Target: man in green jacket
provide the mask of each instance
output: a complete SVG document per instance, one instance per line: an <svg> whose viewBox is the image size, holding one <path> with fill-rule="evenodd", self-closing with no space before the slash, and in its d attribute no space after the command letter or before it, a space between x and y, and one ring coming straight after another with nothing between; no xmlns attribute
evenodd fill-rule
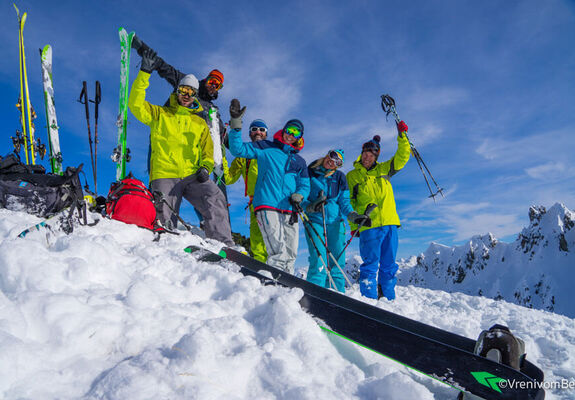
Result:
<svg viewBox="0 0 575 400"><path fill-rule="evenodd" d="M363 296L374 298L380 298L384 296L391 301L395 298L396 273L399 267L395 261L398 243L397 227L401 224L397 213L392 186L389 179L405 166L410 156L410 149L409 142L405 134L409 128L402 120L397 126L398 132L398 147L394 157L384 162L376 162L380 152L380 137L376 135L373 139L363 144L361 154L354 164L354 169L347 174L347 180L351 195L351 205L357 213L363 214L370 203L375 203L378 207L374 209L370 216L371 220L371 227L362 226L360 230L360 252L363 262L360 266L360 290Z"/></svg>
<svg viewBox="0 0 575 400"><path fill-rule="evenodd" d="M225 172L225 180L228 185L235 183L241 175L244 179L245 189L245 196L249 196L250 224L250 247L254 258L265 263L268 257L265 245L254 210L253 203L253 199L258 173L257 159L248 159L239 157L234 159L227 172ZM250 139L254 142L266 140L268 127L262 119L257 119L251 122L249 132ZM226 169L227 163L224 157L224 170Z"/></svg>
<svg viewBox="0 0 575 400"><path fill-rule="evenodd" d="M203 109L196 97L200 83L194 75L186 75L180 81L176 93L171 94L168 106L151 105L145 98L150 76L157 62L157 56L153 50L148 50L143 54L140 72L133 83L129 99L129 108L137 119L150 127L151 150L150 161L150 187L152 191L160 191L169 205L163 204L160 213L160 220L168 227L176 226L178 217L171 212L170 207L178 213L183 196L201 213L204 220L206 236L220 241L230 246L234 244L232 238L227 205L224 195L209 178L214 165L213 156L213 144L208 127L204 119L198 115Z"/></svg>

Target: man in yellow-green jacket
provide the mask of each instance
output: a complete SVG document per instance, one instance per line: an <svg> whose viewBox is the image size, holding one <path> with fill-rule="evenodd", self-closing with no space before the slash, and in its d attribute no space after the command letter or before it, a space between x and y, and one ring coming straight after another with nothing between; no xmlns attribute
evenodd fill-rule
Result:
<svg viewBox="0 0 575 400"><path fill-rule="evenodd" d="M177 216L171 211L170 207L178 213L183 198L189 201L203 216L206 236L223 242L230 247L233 243L227 205L223 194L209 177L214 165L213 156L213 144L206 121L197 114L203 110L196 96L200 84L194 75L186 75L180 81L176 93L171 94L168 106L153 105L146 101L146 90L149 85L150 74L154 69L158 59L153 50L147 50L142 57L141 70L133 83L129 99L129 108L137 119L150 127L151 152L150 159L150 190L161 192L169 206L163 203L160 212L160 220L169 228L177 225Z"/></svg>
<svg viewBox="0 0 575 400"><path fill-rule="evenodd" d="M254 258L265 263L267 259L267 253L264 241L254 212L253 199L258 173L257 159L248 159L239 157L234 159L225 176L225 180L228 185L235 183L241 175L244 179L245 189L245 196L249 196L249 201L248 205L250 212L250 247ZM249 132L250 139L254 142L266 140L268 127L264 121L259 118L251 122ZM224 170L226 164L224 161Z"/></svg>
<svg viewBox="0 0 575 400"><path fill-rule="evenodd" d="M360 266L359 284L362 295L372 298L380 298L384 296L391 301L395 298L396 273L399 267L395 261L398 244L397 228L400 224L400 220L396 210L396 206L390 178L405 166L410 156L410 146L406 134L409 127L402 121L397 125L398 133L398 147L394 157L384 162L376 162L380 152L380 137L376 136L371 140L363 144L361 154L354 164L354 169L347 174L347 179L350 192L351 204L355 211L360 214L364 214L368 204L373 203L377 206L370 215L371 225L360 227L360 253L363 262Z"/></svg>

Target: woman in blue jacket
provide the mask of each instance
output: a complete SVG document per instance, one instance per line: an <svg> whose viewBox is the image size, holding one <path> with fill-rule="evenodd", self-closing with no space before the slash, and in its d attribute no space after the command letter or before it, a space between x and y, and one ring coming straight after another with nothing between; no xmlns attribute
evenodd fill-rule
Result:
<svg viewBox="0 0 575 400"><path fill-rule="evenodd" d="M230 108L230 117L229 149L233 156L258 160L258 175L255 188L253 202L254 210L264 241L268 255L267 263L293 274L298 246L298 222L290 223L294 204L300 204L309 194L310 183L305 161L298 153L304 146L302 122L296 119L289 120L282 129L275 133L273 141L265 140L243 143L241 137L241 119L246 108L240 109L239 100L233 99Z"/></svg>
<svg viewBox="0 0 575 400"><path fill-rule="evenodd" d="M345 279L342 272L326 254L323 217L324 213L327 235L327 245L331 253L336 257L342 252L345 245L345 218L353 222L364 217L355 212L350 203L349 191L345 174L337 169L343 166L344 158L344 150L330 150L326 156L311 163L308 167L311 185L309 199L303 204L312 226L306 230L306 236L309 252L309 267L307 275L308 281L323 287L332 287L326 271L327 266L338 291L345 292ZM343 252L337 261L342 270L345 265L345 256ZM322 258L328 265L325 265L319 257L316 247L319 251ZM315 233L319 234L319 238Z"/></svg>

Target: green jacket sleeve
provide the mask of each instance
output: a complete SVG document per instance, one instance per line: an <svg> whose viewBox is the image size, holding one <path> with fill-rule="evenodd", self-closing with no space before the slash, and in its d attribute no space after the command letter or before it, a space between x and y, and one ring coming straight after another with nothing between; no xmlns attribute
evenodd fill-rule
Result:
<svg viewBox="0 0 575 400"><path fill-rule="evenodd" d="M387 175L391 177L405 166L408 161L410 157L410 145L406 135L402 133L397 137L398 145L397 150L393 157L389 160L385 162L381 163L377 166L379 173L383 175Z"/></svg>
<svg viewBox="0 0 575 400"><path fill-rule="evenodd" d="M128 103L130 109L133 115L141 122L149 126L153 121L158 119L160 111L160 107L152 104L146 101L146 90L149 85L150 74L142 71L140 71L137 76L132 85Z"/></svg>
<svg viewBox="0 0 575 400"><path fill-rule="evenodd" d="M243 175L243 171L245 170L245 163L246 159L242 158L235 158L232 163L230 167L226 176L226 183L228 184L232 184L236 182L239 178L239 177Z"/></svg>
<svg viewBox="0 0 575 400"><path fill-rule="evenodd" d="M354 211L361 213L357 208L358 204L356 199L353 194L355 185L360 184L359 173L355 170L351 170L346 176L347 181L349 190L350 203ZM357 225L352 223L353 222L349 221L351 231L357 229Z"/></svg>

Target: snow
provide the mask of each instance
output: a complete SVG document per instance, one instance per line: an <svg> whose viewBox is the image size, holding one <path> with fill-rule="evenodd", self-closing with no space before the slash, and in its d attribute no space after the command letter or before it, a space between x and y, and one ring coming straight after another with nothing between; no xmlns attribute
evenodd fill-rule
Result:
<svg viewBox="0 0 575 400"><path fill-rule="evenodd" d="M57 231L47 239L47 230L34 231L23 238L16 238L22 230L39 222L37 217L0 208L0 399L318 399L456 399L456 390L322 330L313 318L299 307L302 290L260 285L259 280L241 275L233 265L223 261L222 266L197 261L182 250L189 245L204 243L203 239L184 231L179 235L165 235L155 243L151 232L104 218L94 227L78 226L70 236ZM394 302L362 299L356 289L351 296L394 312L473 338L495 323L504 324L525 341L528 358L545 371L547 383L566 379L575 381L575 320L561 315L486 298L400 285ZM547 393L547 399L574 399L575 390L556 389ZM218 243L208 242L215 250Z"/></svg>

